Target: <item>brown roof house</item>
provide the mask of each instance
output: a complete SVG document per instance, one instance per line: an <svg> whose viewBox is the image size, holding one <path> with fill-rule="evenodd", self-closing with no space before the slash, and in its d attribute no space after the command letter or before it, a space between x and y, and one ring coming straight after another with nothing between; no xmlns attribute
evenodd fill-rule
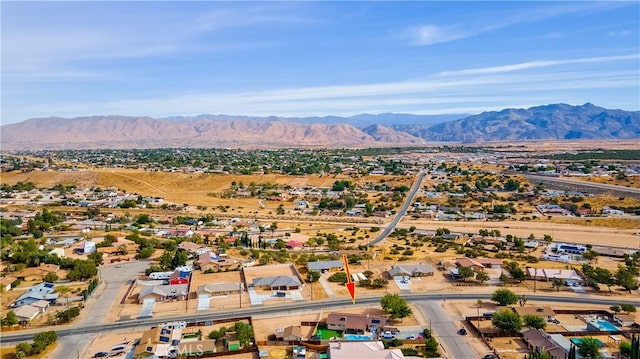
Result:
<svg viewBox="0 0 640 359"><path fill-rule="evenodd" d="M494 268L498 269L502 267L503 262L501 259L487 258L470 258L464 257L462 258L456 258L456 265L459 267L465 267L470 268L474 270L474 272L482 272L486 268Z"/></svg>
<svg viewBox="0 0 640 359"><path fill-rule="evenodd" d="M178 285L164 285L144 286L141 290L138 296L138 300L141 305L145 299L150 298L154 298L156 302L162 302L172 300L183 300L187 298L188 292L188 284L182 284Z"/></svg>
<svg viewBox="0 0 640 359"><path fill-rule="evenodd" d="M546 352L554 359L564 359L568 351L564 347L559 344L549 335L543 331L536 329L530 329L523 332L522 333L524 341L527 343L528 348L535 351Z"/></svg>
<svg viewBox="0 0 640 359"><path fill-rule="evenodd" d="M275 331L275 336L277 340L284 341L302 341L303 339L302 334L302 330L301 326L289 326L284 328L277 328Z"/></svg>
<svg viewBox="0 0 640 359"><path fill-rule="evenodd" d="M13 273L17 278L24 281L42 281L45 276L50 273L54 273L59 270L59 266L52 264L42 264L37 267L29 267L18 273Z"/></svg>
<svg viewBox="0 0 640 359"><path fill-rule="evenodd" d="M359 314L330 313L326 319L327 329L334 330L344 331L348 333L363 334L368 331L375 331L379 328L381 328L387 324L387 318L383 317Z"/></svg>

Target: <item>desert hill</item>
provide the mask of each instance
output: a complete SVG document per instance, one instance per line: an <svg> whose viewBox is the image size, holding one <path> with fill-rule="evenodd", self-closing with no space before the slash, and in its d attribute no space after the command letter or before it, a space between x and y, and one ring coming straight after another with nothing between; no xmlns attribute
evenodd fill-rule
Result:
<svg viewBox="0 0 640 359"><path fill-rule="evenodd" d="M534 107L527 109L507 109L496 112L487 112L452 121L446 116L427 116L404 114L359 115L343 118L335 116L306 118L256 117L217 115L201 115L193 117L180 117L162 118L118 116L94 116L70 118L51 117L30 119L19 123L3 125L0 129L0 145L3 150L38 149L128 148L193 147L340 147L419 146L437 142L467 142L579 139L621 139L640 138L640 111L609 110L588 103L581 106L557 104ZM434 119L449 119L434 125Z"/></svg>

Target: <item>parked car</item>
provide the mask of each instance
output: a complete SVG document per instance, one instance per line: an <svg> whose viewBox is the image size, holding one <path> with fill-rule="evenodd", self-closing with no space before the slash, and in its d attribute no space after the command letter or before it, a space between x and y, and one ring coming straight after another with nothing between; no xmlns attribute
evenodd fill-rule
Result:
<svg viewBox="0 0 640 359"><path fill-rule="evenodd" d="M407 335L406 339L413 340L417 339L417 336L414 334L412 334L408 336Z"/></svg>
<svg viewBox="0 0 640 359"><path fill-rule="evenodd" d="M458 334L463 335L467 335L467 330L465 328L461 328L458 330Z"/></svg>
<svg viewBox="0 0 640 359"><path fill-rule="evenodd" d="M497 358L495 354L491 353L486 354L483 358L484 359L495 359Z"/></svg>
<svg viewBox="0 0 640 359"><path fill-rule="evenodd" d="M386 331L382 333L382 338L385 339L394 339L395 337L391 331Z"/></svg>
<svg viewBox="0 0 640 359"><path fill-rule="evenodd" d="M94 358L101 358L108 357L109 355L109 353L105 352L98 352L94 354Z"/></svg>

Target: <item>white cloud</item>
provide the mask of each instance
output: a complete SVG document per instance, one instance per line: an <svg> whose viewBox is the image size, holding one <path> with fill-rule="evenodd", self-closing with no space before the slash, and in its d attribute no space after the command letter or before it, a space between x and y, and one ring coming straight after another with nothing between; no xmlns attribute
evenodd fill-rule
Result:
<svg viewBox="0 0 640 359"><path fill-rule="evenodd" d="M418 46L423 46L446 42L451 41L469 36L469 34L464 34L456 32L453 30L440 27L433 25L424 25L409 31L411 39L410 41L411 45Z"/></svg>
<svg viewBox="0 0 640 359"><path fill-rule="evenodd" d="M640 59L640 54L631 54L627 55L597 57L582 58L563 60L531 61L517 64L513 64L498 66L460 70L442 72L438 75L443 77L450 76L469 75L502 73L518 71L555 66L577 64L602 63L631 60L636 60Z"/></svg>

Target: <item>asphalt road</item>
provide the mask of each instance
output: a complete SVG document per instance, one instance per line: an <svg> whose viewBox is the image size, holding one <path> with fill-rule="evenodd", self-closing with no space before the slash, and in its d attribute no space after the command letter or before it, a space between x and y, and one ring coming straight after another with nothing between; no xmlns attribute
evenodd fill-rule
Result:
<svg viewBox="0 0 640 359"><path fill-rule="evenodd" d="M367 246L371 246L376 244L384 240L391 232L397 225L402 218L406 213L415 195L420 188L422 182L426 175L426 173L421 171L412 186L408 194L405 202L401 208L399 209L394 218L388 226L384 228L376 238L368 243Z"/></svg>
<svg viewBox="0 0 640 359"><path fill-rule="evenodd" d="M116 304L121 298L117 295L123 287L129 287L133 278L139 274L143 274L146 269L149 265L148 261L136 261L132 262L126 262L100 267L101 282L94 293L85 303L84 313L74 326L76 329L71 331L69 335L61 336L57 346L53 353L54 358L76 358L78 354L84 351L89 341L87 339L89 332L83 328L104 328L107 323L108 314L114 304ZM93 333L98 333L102 330L95 331L91 329Z"/></svg>
<svg viewBox="0 0 640 359"><path fill-rule="evenodd" d="M268 317L289 313L293 310L298 311L315 311L333 308L344 308L349 306L352 301L348 298L339 298L315 301L309 301L287 305L254 307L231 310L227 310L223 312L213 312L193 314L181 314L156 318L135 319L108 324L88 323L81 325L77 323L67 326L54 328L60 337L77 334L83 334L87 335L123 329L140 328L147 328L168 321L182 320L189 321L219 320L236 317L257 316ZM618 298L580 297L563 297L559 296L527 294L527 300L572 303L580 303L610 306L614 304L628 304L640 306L640 300L622 300ZM491 299L491 294L465 293L410 293L401 296L411 303L429 300L475 300L480 299L487 300ZM41 329L16 332L3 333L2 339L4 343L30 340L34 333L41 331ZM379 304L380 296L369 296L357 298L357 305L366 305Z"/></svg>
<svg viewBox="0 0 640 359"><path fill-rule="evenodd" d="M429 321L433 335L437 338L441 347L440 351L442 356L446 358L471 358L475 357L470 354L475 352L472 347L466 339L467 337L456 333L461 326L459 321L465 319L461 317L453 317L441 308L442 300L427 300L425 301L418 301L414 303Z"/></svg>

